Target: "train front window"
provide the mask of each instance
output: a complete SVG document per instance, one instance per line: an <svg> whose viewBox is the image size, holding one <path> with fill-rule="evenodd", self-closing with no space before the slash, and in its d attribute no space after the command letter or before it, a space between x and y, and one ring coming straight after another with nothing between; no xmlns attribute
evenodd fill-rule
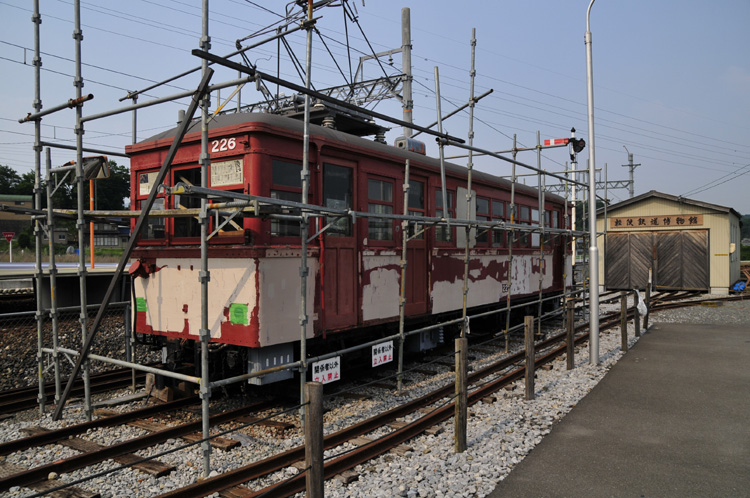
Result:
<svg viewBox="0 0 750 498"><path fill-rule="evenodd" d="M141 227L140 236L141 240L165 240L165 218L161 217L154 217L148 216ZM155 198L151 210L164 210L164 198ZM141 209L143 204L146 201L140 201L137 208Z"/></svg>
<svg viewBox="0 0 750 498"><path fill-rule="evenodd" d="M302 186L301 173L302 165L278 160L272 160L272 188L270 194L271 198L296 202L302 202ZM300 233L299 222L291 220L283 220L273 219L271 222L271 236L285 237L290 236L299 237ZM284 209L283 213L289 213L290 209Z"/></svg>
<svg viewBox="0 0 750 498"><path fill-rule="evenodd" d="M197 212L195 214L187 217L176 217L174 220L174 238L184 238L199 237L200 233L199 216ZM201 177L200 168L191 168L173 171L173 186L180 182L190 186L201 186ZM200 200L197 196L181 195L174 195L174 205L175 209L179 210L200 209Z"/></svg>
<svg viewBox="0 0 750 498"><path fill-rule="evenodd" d="M218 209L214 214L213 224L213 229L218 231L218 236L235 236L244 234L244 215L235 208L227 208L225 209ZM211 204L236 202L236 199L228 197L216 197L211 199ZM242 193L241 189L236 190L231 190L231 192Z"/></svg>
<svg viewBox="0 0 750 498"><path fill-rule="evenodd" d="M324 163L323 168L323 200L324 206L328 208L345 210L351 208L353 199L352 180L352 169L350 168ZM331 224L326 233L326 235L334 237L348 237L352 235L351 220L348 216L338 217L330 216L326 218L326 224Z"/></svg>
<svg viewBox="0 0 750 498"><path fill-rule="evenodd" d="M425 185L423 181L410 180L409 183L408 206L408 214L415 216L425 216L425 202L424 197ZM417 223L415 224L410 224L409 236L414 236L415 233L422 229L423 224ZM419 239L423 239L425 234L421 233L414 238Z"/></svg>
<svg viewBox="0 0 750 498"><path fill-rule="evenodd" d="M393 183L389 181L374 179L368 179L368 212L375 214L393 214ZM368 222L368 239L375 241L389 241L393 240L393 221L390 219L376 218L370 218Z"/></svg>

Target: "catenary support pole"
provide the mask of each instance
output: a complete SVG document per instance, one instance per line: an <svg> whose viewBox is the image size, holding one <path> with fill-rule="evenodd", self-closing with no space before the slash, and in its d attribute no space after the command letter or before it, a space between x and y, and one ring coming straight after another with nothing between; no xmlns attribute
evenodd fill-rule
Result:
<svg viewBox="0 0 750 498"><path fill-rule="evenodd" d="M595 0L591 0L587 12L587 30L585 34L586 57L587 63L587 93L588 115L589 150L589 221L590 229L589 252L590 326L590 363L596 366L599 362L599 260L596 231L596 186L595 173L596 169L595 152L594 110L593 71L592 40L590 26L590 12Z"/></svg>
<svg viewBox="0 0 750 498"><path fill-rule="evenodd" d="M407 6L401 9L402 23L402 71L405 76L402 84L403 98L403 121L410 124L413 122L413 107L412 84L413 77L412 75L411 52L412 47L411 42L410 15L410 10ZM412 129L404 125L403 130L404 137L408 138L412 136Z"/></svg>

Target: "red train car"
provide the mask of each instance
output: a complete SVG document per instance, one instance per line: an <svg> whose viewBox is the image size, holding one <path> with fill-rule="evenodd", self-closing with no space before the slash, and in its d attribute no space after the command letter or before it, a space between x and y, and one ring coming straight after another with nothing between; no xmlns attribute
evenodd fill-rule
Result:
<svg viewBox="0 0 750 498"><path fill-rule="evenodd" d="M212 342L228 345L223 351L238 358L226 362L252 370L293 360L300 333L300 247L298 221L237 216L220 213L212 217L210 231L218 232L209 241L209 324ZM514 243L511 285L508 289L509 235L502 231L470 233L468 242L464 228L433 227L408 242L406 316L411 322L438 320L461 310L465 243L471 247L469 308L504 306L508 291L515 300L539 294L540 278L543 293L562 292L569 258L562 237L546 236L542 249L540 233L519 233ZM338 345L361 332L398 323L401 246L401 222L374 218L319 220L320 225L333 223L309 246L308 317L307 335L313 345L331 341ZM410 215L443 217L439 161L419 154L321 126L310 125L310 204L362 212L402 214L405 201ZM134 255L149 271L134 280L136 332L156 336L165 344L197 340L200 326L200 228L197 217L151 218L143 229ZM209 123L210 157L209 188L302 203L301 167L303 123L280 115L239 113L219 116ZM511 197L510 182L475 170L472 181L473 203L467 213L466 167L446 164L449 217L482 220L508 220ZM147 197L176 131L172 130L126 148L131 158L131 206L137 210ZM543 214L539 212L538 190L516 184L517 223L537 224L541 218L551 228L563 227L565 200L547 193ZM200 133L188 133L177 153L165 183L200 185ZM153 208L183 210L200 206L197 197L160 194ZM435 346L441 339L434 333L420 337L418 349ZM403 196L404 162L410 158L410 187L407 199ZM277 380L287 375L283 373L262 382Z"/></svg>

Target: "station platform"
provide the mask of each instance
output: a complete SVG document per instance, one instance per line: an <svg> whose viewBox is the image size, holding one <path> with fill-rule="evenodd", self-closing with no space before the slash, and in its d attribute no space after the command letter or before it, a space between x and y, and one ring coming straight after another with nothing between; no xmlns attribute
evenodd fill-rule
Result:
<svg viewBox="0 0 750 498"><path fill-rule="evenodd" d="M702 325L657 322L612 368L599 384L571 410L492 492L489 497L750 497L750 325Z"/></svg>

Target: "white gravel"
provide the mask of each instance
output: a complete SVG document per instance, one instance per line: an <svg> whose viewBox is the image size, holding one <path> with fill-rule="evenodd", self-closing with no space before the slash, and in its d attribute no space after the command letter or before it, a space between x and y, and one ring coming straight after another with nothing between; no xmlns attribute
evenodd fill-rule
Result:
<svg viewBox="0 0 750 498"><path fill-rule="evenodd" d="M347 485L340 477L325 484L326 497L485 497L512 469L597 383L620 357L620 330L616 328L600 333L600 365L589 366L588 345L576 348L576 368L568 372L564 355L554 361L551 370L537 369L535 401L524 401L523 380L496 394L496 401L486 400L469 408L468 450L457 455L453 449L453 420L446 421L437 434L419 436L406 444L413 449L402 456L391 452L356 468L357 479ZM167 476L155 478L131 469L119 471L79 485L82 489L98 490L104 498L127 496L151 497L188 484L200 478L203 458L199 447L192 448L157 457L163 463L175 465L177 470ZM411 374L404 396L371 387L357 390L370 395L370 399L358 400L335 397L326 401L325 432L329 433L371 416L406 399L424 395L438 384L451 382L452 374L447 368L431 365L432 369L441 370L437 375ZM213 473L221 473L302 444L302 434L296 427L281 435L273 429L254 426L226 436L239 440L242 446L227 452L214 449L211 458ZM651 317L651 323L672 321L750 324L750 303L734 302L717 308L699 307L660 313ZM66 410L66 420L52 423L48 415L42 418L33 410L0 422L0 442L22 437L20 429L32 425L54 428L81 421L80 407ZM16 453L0 459L26 467L42 465L78 453L59 445L50 445L42 449ZM124 440L144 434L142 430L128 426L93 431L81 437L101 443ZM94 467L58 476L59 481L68 482L117 466L113 461L107 461ZM249 486L255 490L276 480L289 478L300 471L289 467ZM137 454L147 456L179 447L183 441L172 440ZM475 367L480 368L499 356L472 352ZM217 402L216 410L236 407L242 400L224 399ZM28 496L34 493L26 488L14 488L2 496ZM344 445L326 453L327 458L348 449L352 445ZM619 310L619 303L602 305L602 312ZM297 422L296 413L282 415L277 420ZM635 344L634 325L629 321L629 344ZM374 438L385 433L386 428L367 435ZM186 416L194 420L196 415L186 412Z"/></svg>

